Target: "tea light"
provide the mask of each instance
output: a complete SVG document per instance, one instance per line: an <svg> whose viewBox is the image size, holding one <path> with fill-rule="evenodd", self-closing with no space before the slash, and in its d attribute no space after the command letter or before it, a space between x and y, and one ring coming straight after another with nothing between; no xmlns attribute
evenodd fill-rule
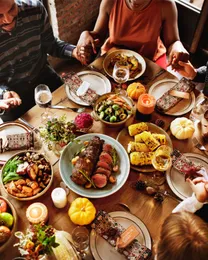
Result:
<svg viewBox="0 0 208 260"><path fill-rule="evenodd" d="M138 100L137 107L138 111L142 114L147 114L147 115L152 113L154 110L156 102L156 100L154 96L147 94L144 94L140 95L140 96Z"/></svg>
<svg viewBox="0 0 208 260"><path fill-rule="evenodd" d="M44 204L37 202L38 203L34 203L29 206L26 211L26 216L30 223L36 224L42 222L47 222L48 218L48 210L46 206Z"/></svg>
<svg viewBox="0 0 208 260"><path fill-rule="evenodd" d="M52 192L51 194L52 200L55 206L55 207L60 208L61 208L65 207L67 203L67 199L66 192L63 188L55 188Z"/></svg>

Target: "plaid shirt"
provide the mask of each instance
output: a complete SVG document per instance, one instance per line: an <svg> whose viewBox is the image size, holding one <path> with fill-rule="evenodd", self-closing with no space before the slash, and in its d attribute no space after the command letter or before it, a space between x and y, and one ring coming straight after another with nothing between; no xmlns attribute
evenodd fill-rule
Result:
<svg viewBox="0 0 208 260"><path fill-rule="evenodd" d="M52 29L50 25L47 13L41 2L37 0L15 0L18 7L18 15L15 28L10 32L0 31L0 85L5 85L11 87L16 84L23 82L27 82L32 81L37 78L40 72L47 62L47 54L61 58L68 58L72 56L72 50L76 47L59 40L54 37Z"/></svg>

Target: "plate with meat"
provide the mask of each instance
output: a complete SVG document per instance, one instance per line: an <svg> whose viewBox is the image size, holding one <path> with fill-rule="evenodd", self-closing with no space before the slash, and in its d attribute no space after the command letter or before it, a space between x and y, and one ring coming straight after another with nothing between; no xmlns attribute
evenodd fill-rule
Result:
<svg viewBox="0 0 208 260"><path fill-rule="evenodd" d="M62 179L69 188L76 193L82 196L90 198L100 198L108 196L119 190L125 183L128 177L130 169L130 165L128 156L122 145L114 139L106 135L100 134L87 134L77 138L66 146L61 156L59 164L60 172Z"/></svg>
<svg viewBox="0 0 208 260"><path fill-rule="evenodd" d="M25 151L14 154L5 164L2 169L0 180L1 185L6 193L10 196L16 199L24 201L35 199L41 196L48 190L52 183L53 177L53 169L50 163L46 157L42 154L38 153L34 151Z"/></svg>
<svg viewBox="0 0 208 260"><path fill-rule="evenodd" d="M113 68L116 62L127 63L129 68L130 74L128 81L134 80L140 77L145 71L146 67L146 63L144 59L141 55L136 52L129 50L125 49L121 49L119 50L111 51L105 58L103 62L103 67L106 73L111 77L114 77L112 76L113 72Z"/></svg>

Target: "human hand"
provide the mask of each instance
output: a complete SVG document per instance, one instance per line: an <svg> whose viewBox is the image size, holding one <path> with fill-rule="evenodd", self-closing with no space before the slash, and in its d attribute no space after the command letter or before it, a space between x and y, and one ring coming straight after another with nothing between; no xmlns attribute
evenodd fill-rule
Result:
<svg viewBox="0 0 208 260"><path fill-rule="evenodd" d="M169 51L168 62L168 66L170 66L171 65L173 69L180 68L180 65L178 63L179 61L188 62L189 58L189 54L183 46L181 42L180 41L176 41L170 46Z"/></svg>
<svg viewBox="0 0 208 260"><path fill-rule="evenodd" d="M13 108L19 106L22 102L19 96L16 92L12 91L6 91L3 96L3 100L1 101L6 101L3 103L6 103L9 107L6 109Z"/></svg>
<svg viewBox="0 0 208 260"><path fill-rule="evenodd" d="M198 177L193 180L189 179L189 178L186 180L189 184L192 190L195 194L196 197L198 201L204 203L208 198L208 192L206 186L208 185L208 181L203 177Z"/></svg>
<svg viewBox="0 0 208 260"><path fill-rule="evenodd" d="M194 79L197 73L196 69L193 66L190 62L191 61L186 62L180 61L177 63L181 66L175 69L174 70L181 74L184 77L188 78L192 80Z"/></svg>

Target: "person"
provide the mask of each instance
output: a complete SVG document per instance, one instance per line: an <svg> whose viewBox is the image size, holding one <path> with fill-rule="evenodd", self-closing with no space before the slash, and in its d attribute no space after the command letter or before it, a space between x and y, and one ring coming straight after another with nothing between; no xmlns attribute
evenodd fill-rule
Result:
<svg viewBox="0 0 208 260"><path fill-rule="evenodd" d="M74 58L79 59L76 46L64 42L54 37L49 21L47 12L40 0L0 0L0 84L0 88L3 93L2 98L5 99L18 98L18 102L3 101L8 106L4 106L5 112L1 117L3 121L14 120L23 114L35 104L34 97L34 88L39 84L47 84L52 91L63 84L62 80L52 68L47 61L47 55L49 54L56 57L69 59ZM19 96L21 100L20 103Z"/></svg>
<svg viewBox="0 0 208 260"><path fill-rule="evenodd" d="M102 0L100 7L99 14L93 31L84 31L80 36L77 46L78 55L86 63L88 62L83 53L84 49L88 53L91 46L92 50L91 53L97 54L97 46L101 46L101 54L103 54L113 47L125 48L133 50L154 61L159 65L165 68L170 65L176 66L179 60L188 60L189 55L180 41L179 36L177 22L177 10L174 1L170 0ZM169 57L169 63L166 62L166 48L168 49ZM105 40L107 32L109 34L108 38ZM162 39L164 43L163 46Z"/></svg>
<svg viewBox="0 0 208 260"><path fill-rule="evenodd" d="M187 212L180 212L178 213L170 214L165 220L162 226L160 234L160 238L156 250L157 255L156 258L158 260L199 260L207 260L208 252L208 245L207 241L208 235L208 225L201 219L197 216L191 213Z"/></svg>

